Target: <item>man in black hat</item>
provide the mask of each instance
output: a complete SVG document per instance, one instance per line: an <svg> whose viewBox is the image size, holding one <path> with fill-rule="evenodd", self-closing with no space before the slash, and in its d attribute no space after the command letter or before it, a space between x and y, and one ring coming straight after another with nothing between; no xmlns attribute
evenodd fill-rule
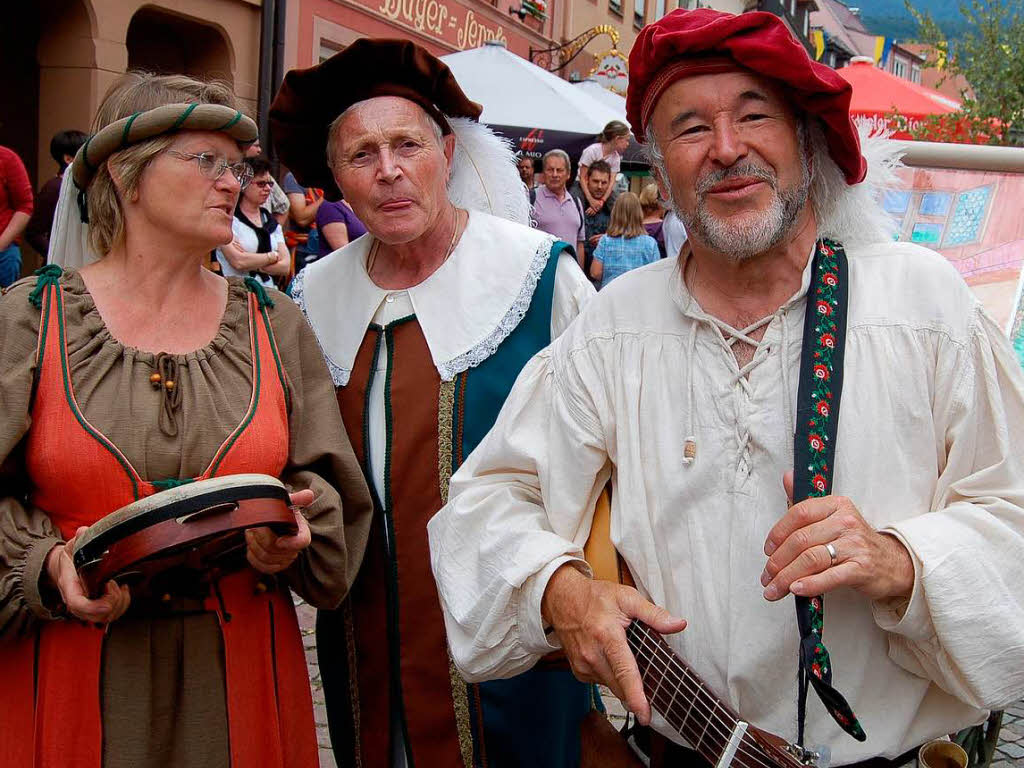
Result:
<svg viewBox="0 0 1024 768"><path fill-rule="evenodd" d="M442 613L431 571L425 524L447 499L448 479L489 429L523 364L570 323L594 292L576 264L571 246L527 227L529 208L511 151L477 120L482 108L467 99L444 64L410 41L363 39L318 67L289 73L270 113L279 156L303 184L323 188L329 199L341 191L369 232L298 274L292 291L317 335L334 378L342 416L376 499L377 514L364 564L344 608L318 617L318 645L332 738L339 763L372 766L441 766L497 764L559 767L578 764L580 722L598 701L594 687L577 681L566 664L543 665L509 680L467 685L451 665Z"/></svg>

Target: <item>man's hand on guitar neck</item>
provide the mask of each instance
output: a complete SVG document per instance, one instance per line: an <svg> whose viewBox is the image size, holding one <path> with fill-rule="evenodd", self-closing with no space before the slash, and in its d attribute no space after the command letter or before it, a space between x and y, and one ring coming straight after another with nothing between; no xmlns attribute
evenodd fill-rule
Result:
<svg viewBox="0 0 1024 768"><path fill-rule="evenodd" d="M672 634L684 630L685 620L672 617L666 610L647 601L633 588L588 578L569 563L558 569L549 580L542 602L542 617L556 632L574 673L579 680L607 685L644 726L650 723L651 713L636 662L627 644L626 629L635 617L662 634Z"/></svg>

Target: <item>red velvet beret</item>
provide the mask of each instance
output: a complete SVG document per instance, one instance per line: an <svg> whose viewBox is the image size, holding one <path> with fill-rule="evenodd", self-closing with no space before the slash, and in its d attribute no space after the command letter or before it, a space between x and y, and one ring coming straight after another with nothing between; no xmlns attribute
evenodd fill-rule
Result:
<svg viewBox="0 0 1024 768"><path fill-rule="evenodd" d="M445 64L422 47L408 40L363 38L356 41L341 52L312 68L288 71L269 112L273 141L279 157L303 186L322 188L328 199L335 200L341 197L326 159L329 125L347 108L366 99L382 96L399 96L417 103L441 126L445 134L452 132L445 116L478 119L483 107L468 99Z"/></svg>
<svg viewBox="0 0 1024 768"><path fill-rule="evenodd" d="M861 155L858 134L849 113L853 87L834 70L811 59L805 49L794 37L779 17L766 12L752 12L738 15L702 8L690 11L680 9L647 26L639 34L629 55L629 84L627 98L627 114L637 140L644 141L648 119L658 99L669 85L685 77L734 69L737 65L764 77L778 81L796 107L819 118L823 124L830 154L850 185L863 181L867 164Z"/></svg>

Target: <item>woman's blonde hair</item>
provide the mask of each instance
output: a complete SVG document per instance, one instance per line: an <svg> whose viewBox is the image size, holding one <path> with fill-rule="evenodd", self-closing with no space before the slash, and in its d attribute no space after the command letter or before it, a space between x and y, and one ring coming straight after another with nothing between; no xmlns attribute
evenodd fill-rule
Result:
<svg viewBox="0 0 1024 768"><path fill-rule="evenodd" d="M630 239L647 233L642 223L643 215L639 198L634 193L626 192L619 195L612 209L609 226L606 234L613 237L622 237Z"/></svg>
<svg viewBox="0 0 1024 768"><path fill-rule="evenodd" d="M175 134L166 134L133 145L111 155L96 172L86 191L89 220L88 234L90 247L99 256L105 255L124 238L124 219L121 198L130 199L136 194L141 176L150 162L173 143ZM166 104L181 103L206 103L234 107L234 96L226 84L214 81L204 82L182 75L159 75L138 71L129 71L119 78L107 92L96 114L93 125L94 132L122 118ZM114 174L120 182L115 185Z"/></svg>
<svg viewBox="0 0 1024 768"><path fill-rule="evenodd" d="M643 187L639 196L639 200L644 216L646 216L656 212L662 208L659 198L659 192L656 184L651 183Z"/></svg>

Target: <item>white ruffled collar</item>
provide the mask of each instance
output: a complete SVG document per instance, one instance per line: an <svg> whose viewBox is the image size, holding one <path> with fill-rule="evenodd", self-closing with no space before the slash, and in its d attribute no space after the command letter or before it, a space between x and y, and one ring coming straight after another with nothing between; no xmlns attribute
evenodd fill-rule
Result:
<svg viewBox="0 0 1024 768"><path fill-rule="evenodd" d="M485 361L524 318L555 239L551 235L478 211L470 211L466 229L449 259L421 284L406 289L441 380L449 381L462 372ZM375 285L365 270L373 237L369 233L307 267L295 279L291 292L317 336L336 386L346 386L360 345L379 306L392 291Z"/></svg>

